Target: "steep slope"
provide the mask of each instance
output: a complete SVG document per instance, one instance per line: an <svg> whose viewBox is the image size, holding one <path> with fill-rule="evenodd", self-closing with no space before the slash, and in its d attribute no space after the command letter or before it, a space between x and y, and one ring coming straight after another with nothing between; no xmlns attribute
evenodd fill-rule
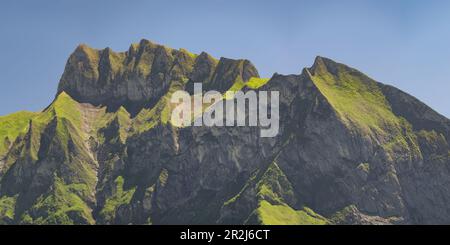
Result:
<svg viewBox="0 0 450 245"><path fill-rule="evenodd" d="M324 58L318 57L312 68L303 70L299 91L300 97L306 97L307 102L312 100L307 98L313 96L312 107L303 119L286 118L282 121L299 121L301 126L294 131L294 141L286 146L276 161L284 171L306 206L311 207L317 212L330 217L337 211L355 205L356 209L346 209L354 212L353 217L368 218L357 222L366 223L370 220L370 216L375 217L374 221L388 223L448 223L448 215L444 207L449 194L445 185L448 180L448 144L444 134L429 132L431 138L441 147L436 161L430 161L426 153L430 143L421 144L421 134L428 134L414 129L410 122L393 111L390 103L383 91L382 86L356 70ZM300 110L292 115L300 114L305 115L301 105L297 105ZM440 189L441 193L430 193L431 189ZM448 125L448 119L441 119Z"/></svg>
<svg viewBox="0 0 450 245"><path fill-rule="evenodd" d="M13 141L14 142L18 135L25 130L28 125L30 120L36 115L36 113L25 111L14 113L7 116L0 117L0 158L2 158L7 152Z"/></svg>
<svg viewBox="0 0 450 245"><path fill-rule="evenodd" d="M295 210L292 206L296 205L297 201L291 184L285 175L274 161L268 167L261 175L259 169L255 174L239 193L223 204L221 212L223 217L226 217L227 220L220 220L219 223L254 224L279 225L328 224L327 219L315 213L310 209L302 206L301 210Z"/></svg>
<svg viewBox="0 0 450 245"><path fill-rule="evenodd" d="M84 130L83 113L81 105L72 99L65 93L61 93L55 101L43 112L31 119L26 132L18 138L13 145L5 160L6 171L1 179L1 193L11 197L16 197L15 212L15 221L26 223L88 223L94 223L87 204L94 201L92 194L95 188L97 164L86 144L87 134Z"/></svg>
<svg viewBox="0 0 450 245"><path fill-rule="evenodd" d="M447 207L450 200L450 145L450 121L411 96L393 87L376 82L357 70L322 57L317 57L312 67L303 69L300 75L275 75L269 79L260 78L254 66L248 60L216 59L205 53L196 56L183 49L175 50L143 40L138 44L133 44L127 52L116 53L109 49L97 50L81 44L69 58L58 88L58 94L50 106L40 113L21 112L0 118L0 224L289 224L433 224L450 223L450 212ZM243 90L280 91L280 133L274 138L260 138L260 127L174 127L169 119L174 105L169 103L172 92L182 89L192 93L194 82L202 83L204 90L232 91Z"/></svg>

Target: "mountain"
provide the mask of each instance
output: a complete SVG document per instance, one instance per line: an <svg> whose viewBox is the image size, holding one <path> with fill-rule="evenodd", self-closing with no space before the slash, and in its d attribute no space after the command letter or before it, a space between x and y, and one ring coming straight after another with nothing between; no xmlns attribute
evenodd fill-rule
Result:
<svg viewBox="0 0 450 245"><path fill-rule="evenodd" d="M450 145L450 121L413 97L391 86L376 82L357 70L323 57L317 57L312 67L303 69L300 75L274 75L269 79L260 78L256 69L249 60L216 59L206 53L193 54L183 49L177 50L143 40L138 44L134 44L125 52L115 52L108 48L99 51L82 44L70 56L59 84L57 95L51 104L41 112L20 112L0 117L0 224L446 224L450 223ZM259 127L176 127L169 122L173 105L169 102L172 92L183 89L193 94L193 83L202 83L204 90L214 89L223 92L230 90L280 91L280 132L275 138L261 138Z"/></svg>

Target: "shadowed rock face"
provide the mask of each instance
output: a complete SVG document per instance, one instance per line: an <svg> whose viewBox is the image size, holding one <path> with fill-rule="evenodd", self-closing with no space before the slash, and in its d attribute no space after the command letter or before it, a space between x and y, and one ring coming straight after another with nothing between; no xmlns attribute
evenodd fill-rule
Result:
<svg viewBox="0 0 450 245"><path fill-rule="evenodd" d="M192 92L194 82L203 83L203 88L225 92L235 83L244 84L259 75L252 64L247 60L215 59L205 53L195 55L183 50L174 50L143 40L140 44L131 46L127 52L115 53L109 49L95 50L83 45L79 46L69 59L58 89L58 95L51 105L40 113L14 115L14 120L22 122L19 134L6 127L7 136L0 135L0 144L7 146L0 153L0 224L311 224L450 224L450 212L447 207L450 201L450 147L448 142L450 121L411 96L393 87L376 82L357 70L318 56L311 68L305 68L300 75L275 75L257 90L280 91L280 133L274 138L261 138L259 127L193 127L177 128L171 125L169 118L171 107L167 100L175 89L183 89ZM0 119L0 125L13 119L12 115Z"/></svg>

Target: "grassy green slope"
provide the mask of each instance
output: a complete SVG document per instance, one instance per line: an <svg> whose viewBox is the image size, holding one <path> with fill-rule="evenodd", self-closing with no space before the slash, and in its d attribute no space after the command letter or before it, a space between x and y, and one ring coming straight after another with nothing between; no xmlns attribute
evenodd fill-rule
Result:
<svg viewBox="0 0 450 245"><path fill-rule="evenodd" d="M136 187L126 190L124 188L124 180L122 176L118 176L114 181L116 186L113 193L106 201L104 206L100 212L99 215L102 221L109 224L113 223L117 209L122 205L128 205L133 197Z"/></svg>
<svg viewBox="0 0 450 245"><path fill-rule="evenodd" d="M78 103L65 93L61 93L50 106L40 113L26 114L27 121L23 123L25 128L21 133L22 140L14 146L18 154L11 154L7 157L5 172L10 168L22 168L18 165L30 168L50 168L46 178L51 180L52 184L49 190L42 189L39 197L33 201L30 208L19 214L14 214L6 204L11 204L11 197L4 196L0 197L2 201L2 216L9 218L14 218L18 221L28 224L91 224L95 223L89 203L95 190L97 176L92 155L87 144L89 137L96 135L98 122L107 120L114 117L106 114L104 109L97 109L90 107L86 107ZM126 121L127 114L121 111L113 114L120 114L120 121ZM28 166L28 161L41 163L38 165ZM15 178L28 178L25 176L18 176ZM53 163L55 154L57 162ZM20 196L27 193L16 193ZM38 151L44 155L39 156ZM47 155L51 159L46 159Z"/></svg>
<svg viewBox="0 0 450 245"><path fill-rule="evenodd" d="M3 225L8 224L14 220L15 211L15 207L17 196L12 197L6 196L2 196L4 197L0 197L0 225Z"/></svg>
<svg viewBox="0 0 450 245"><path fill-rule="evenodd" d="M248 193L256 193L256 206L244 223L270 225L301 225L328 224L327 219L317 214L312 210L304 206L297 210L291 206L295 201L295 196L293 188L286 176L274 161L262 174L257 173L251 178L240 192L229 200L224 204L224 208L236 206L241 201L246 202L244 195L248 195Z"/></svg>
<svg viewBox="0 0 450 245"><path fill-rule="evenodd" d="M267 225L323 225L328 224L327 219L317 214L310 209L305 207L301 210L295 210L289 206L284 204L279 205L275 204L276 205L264 200L260 202L260 203L256 213L261 223Z"/></svg>
<svg viewBox="0 0 450 245"><path fill-rule="evenodd" d="M89 188L84 184L67 184L61 179L55 176L54 183L50 192L40 196L34 205L26 212L21 216L21 222L25 224L94 224L95 222L92 216L92 210L80 196L84 196L89 195Z"/></svg>
<svg viewBox="0 0 450 245"><path fill-rule="evenodd" d="M278 166L276 163L272 163L257 184L258 208L251 214L255 216L258 223L266 225L304 225L327 224L328 222L325 218L317 214L307 207L303 207L299 210L296 210L286 203L288 198L290 199L294 197L294 191L292 186L286 176Z"/></svg>
<svg viewBox="0 0 450 245"><path fill-rule="evenodd" d="M393 112L390 105L376 82L365 75L353 69L346 66L324 58L318 57L313 68L305 71L312 81L333 108L338 116L347 127L351 130L357 130L363 134L377 139L377 141L381 142L384 149L390 152L396 149L402 149L417 153L420 151L411 126L404 118L396 116Z"/></svg>
<svg viewBox="0 0 450 245"><path fill-rule="evenodd" d="M29 121L37 115L37 113L26 111L23 111L15 113L9 115L0 117L0 157L5 154L9 147L11 143L15 141L15 140L20 134L25 132L29 124Z"/></svg>
<svg viewBox="0 0 450 245"><path fill-rule="evenodd" d="M335 63L331 64L336 71L329 71L330 67L325 62L331 63L333 61L326 61L322 58L318 58L311 79L320 91L334 108L343 121L348 124L354 125L366 131L372 131L383 132L385 127L399 126L399 119L393 113L386 99L382 93L376 82L367 77L363 74L355 71L343 65Z"/></svg>

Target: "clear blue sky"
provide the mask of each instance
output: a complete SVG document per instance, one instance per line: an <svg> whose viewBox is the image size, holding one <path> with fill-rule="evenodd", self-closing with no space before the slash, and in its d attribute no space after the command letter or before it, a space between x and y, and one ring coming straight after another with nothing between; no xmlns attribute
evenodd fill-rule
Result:
<svg viewBox="0 0 450 245"><path fill-rule="evenodd" d="M392 0L363 0L257 1L234 0L176 1L115 1L7 0L1 0L0 8L0 116L19 110L41 110L50 103L54 95L67 58L80 42L97 48L110 47L117 51L127 50L130 44L144 38L175 48L185 48L196 53L205 51L217 57L248 58L254 63L262 76L269 77L275 72L286 74L299 73L303 67L310 66L317 55L328 57L355 67L379 81L394 85L420 99L442 114L450 118L450 1Z"/></svg>

